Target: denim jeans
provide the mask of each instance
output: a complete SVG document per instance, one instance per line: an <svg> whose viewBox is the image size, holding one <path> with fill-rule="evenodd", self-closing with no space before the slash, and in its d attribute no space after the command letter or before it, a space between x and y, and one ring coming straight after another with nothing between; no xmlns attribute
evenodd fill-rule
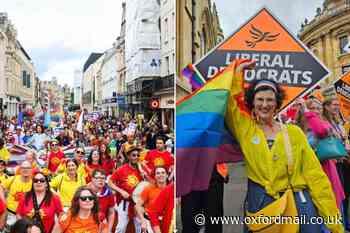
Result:
<svg viewBox="0 0 350 233"><path fill-rule="evenodd" d="M274 199L266 193L264 187L248 179L248 188L246 198L244 205L244 210L253 213L255 213L274 201ZM299 217L305 216L306 222L312 217L317 217L319 216L309 193L306 189L301 192L303 192L305 199L303 200L298 192L293 194L295 199ZM299 224L299 233L330 233L330 231L322 224ZM244 232L247 233L249 232L247 226L244 226Z"/></svg>

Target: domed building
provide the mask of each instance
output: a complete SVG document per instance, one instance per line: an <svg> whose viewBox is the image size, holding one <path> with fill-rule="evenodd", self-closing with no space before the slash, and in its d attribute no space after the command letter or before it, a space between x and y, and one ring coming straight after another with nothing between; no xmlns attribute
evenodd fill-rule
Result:
<svg viewBox="0 0 350 233"><path fill-rule="evenodd" d="M317 8L315 17L309 22L306 18L302 25L299 33L299 37L304 44L319 58L330 71L331 73L325 84L332 83L335 79L340 77L341 75L350 70L350 0L325 0L323 3L323 8Z"/></svg>

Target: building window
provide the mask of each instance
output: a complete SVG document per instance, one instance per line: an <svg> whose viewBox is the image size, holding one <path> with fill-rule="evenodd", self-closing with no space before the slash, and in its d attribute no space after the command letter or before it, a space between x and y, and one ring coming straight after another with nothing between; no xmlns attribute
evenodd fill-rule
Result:
<svg viewBox="0 0 350 233"><path fill-rule="evenodd" d="M27 84L26 82L27 86L26 84L27 88L30 88L31 86L30 73L29 75L28 73L27 78Z"/></svg>
<svg viewBox="0 0 350 233"><path fill-rule="evenodd" d="M165 57L166 69L166 74L169 75L170 73L169 67L170 69L169 62L169 57L167 56Z"/></svg>
<svg viewBox="0 0 350 233"><path fill-rule="evenodd" d="M164 43L166 44L168 41L168 18L165 18L164 21Z"/></svg>
<svg viewBox="0 0 350 233"><path fill-rule="evenodd" d="M344 49L347 44L348 44L349 40L348 41L348 36L346 35L347 36L343 36L339 38L340 54L343 54L347 52L344 50Z"/></svg>
<svg viewBox="0 0 350 233"><path fill-rule="evenodd" d="M350 71L350 64L347 65L343 66L342 67L342 74L344 74L349 71Z"/></svg>
<svg viewBox="0 0 350 233"><path fill-rule="evenodd" d="M27 75L26 71L23 71L22 74L22 82L23 86L27 86Z"/></svg>

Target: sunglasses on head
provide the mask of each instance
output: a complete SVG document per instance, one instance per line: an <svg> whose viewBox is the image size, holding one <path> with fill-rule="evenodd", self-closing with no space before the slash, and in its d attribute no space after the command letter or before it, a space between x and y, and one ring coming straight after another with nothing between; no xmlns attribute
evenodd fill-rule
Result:
<svg viewBox="0 0 350 233"><path fill-rule="evenodd" d="M45 178L38 178L40 179L34 178L33 181L33 183L46 183L46 182Z"/></svg>
<svg viewBox="0 0 350 233"><path fill-rule="evenodd" d="M82 201L91 201L95 200L95 197L93 196L81 196L78 198Z"/></svg>

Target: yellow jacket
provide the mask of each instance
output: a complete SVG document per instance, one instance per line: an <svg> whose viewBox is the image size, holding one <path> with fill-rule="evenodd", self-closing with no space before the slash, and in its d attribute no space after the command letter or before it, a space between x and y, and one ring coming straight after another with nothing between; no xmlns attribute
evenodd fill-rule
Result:
<svg viewBox="0 0 350 233"><path fill-rule="evenodd" d="M71 205L71 201L73 198L75 191L80 187L86 184L85 179L82 175L78 173L78 175L77 180L72 180L66 173L62 173L51 180L50 185L50 187L54 189L58 194L62 202L63 206L68 207L72 206Z"/></svg>
<svg viewBox="0 0 350 233"><path fill-rule="evenodd" d="M7 208L12 211L16 212L18 204L19 199L19 195L24 195L24 193L30 191L32 186L32 182L31 178L30 181L25 183L21 180L21 176L20 175L16 175L16 176L6 179L2 184L3 187L7 190L8 190L7 198L6 203L7 201Z"/></svg>
<svg viewBox="0 0 350 233"><path fill-rule="evenodd" d="M257 183L263 186L268 194L275 198L279 197L279 192L286 190L288 186L287 165L287 156L285 152L283 135L280 131L276 136L274 144L270 151L263 132L249 114L242 110L241 105L241 99L243 92L243 74L236 74L236 77L234 77L227 109L226 122L227 126L237 139L241 147L246 164L247 174L248 178ZM307 138L299 127L294 125L286 125L291 143L294 165L293 173L290 180L293 187L296 191L307 189L310 193L313 201L319 213L326 220L328 216L339 217L340 215L332 189L328 178L323 171L319 162L314 152L307 142ZM344 232L342 224L325 224L333 233Z"/></svg>

